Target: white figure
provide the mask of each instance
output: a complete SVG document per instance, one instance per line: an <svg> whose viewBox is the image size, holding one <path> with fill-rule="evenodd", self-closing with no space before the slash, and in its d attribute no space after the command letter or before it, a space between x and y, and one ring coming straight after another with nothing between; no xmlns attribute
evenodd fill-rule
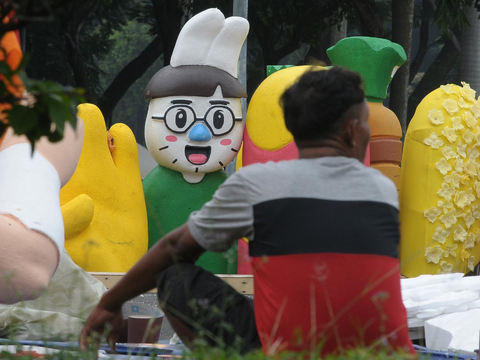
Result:
<svg viewBox="0 0 480 360"><path fill-rule="evenodd" d="M31 146L25 136L14 135L11 127L0 145L0 303L13 303L23 300L30 300L38 297L47 286L59 263L64 243L63 219L60 211L59 190L70 178L75 170L81 152L83 141L83 122L78 118L76 130L66 123L63 141L51 144L45 137L38 142L32 155Z"/></svg>
<svg viewBox="0 0 480 360"><path fill-rule="evenodd" d="M178 38L171 60L171 66L161 69L148 84L145 96L151 99L147 116L145 134L147 147L158 164L182 173L185 180L190 183L198 183L203 179L204 174L222 169L236 156L241 144L243 127L240 98L247 95L236 78L238 57L243 43L248 32L248 23L245 19L237 17L224 18L223 14L217 9L208 9L194 17L185 24Z"/></svg>
<svg viewBox="0 0 480 360"><path fill-rule="evenodd" d="M184 223L191 212L199 209L208 201L227 175L223 168L234 159L240 149L243 135L243 128L241 108L241 98L246 96L245 90L237 78L237 66L239 54L249 29L248 20L238 17L227 18L217 9L208 9L192 17L181 30L171 58L171 65L163 68L154 75L146 87L145 97L150 99L145 128L146 146L159 165L151 171L143 181L148 216L149 238L149 249L164 235ZM236 273L236 252L234 248L229 255L209 253L204 254L196 263L215 273Z"/></svg>

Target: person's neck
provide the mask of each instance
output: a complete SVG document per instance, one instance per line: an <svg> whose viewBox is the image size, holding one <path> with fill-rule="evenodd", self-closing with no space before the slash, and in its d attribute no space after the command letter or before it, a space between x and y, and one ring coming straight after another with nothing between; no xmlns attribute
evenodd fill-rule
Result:
<svg viewBox="0 0 480 360"><path fill-rule="evenodd" d="M301 143L297 143L299 154L299 158L304 159L341 156L344 157L353 157L345 146L339 142L335 140L323 140L310 143L303 142Z"/></svg>
<svg viewBox="0 0 480 360"><path fill-rule="evenodd" d="M345 157L350 157L347 153L340 150L341 149L327 148L302 148L304 149L299 149L299 158L302 159L307 159L325 157L334 157L338 156Z"/></svg>

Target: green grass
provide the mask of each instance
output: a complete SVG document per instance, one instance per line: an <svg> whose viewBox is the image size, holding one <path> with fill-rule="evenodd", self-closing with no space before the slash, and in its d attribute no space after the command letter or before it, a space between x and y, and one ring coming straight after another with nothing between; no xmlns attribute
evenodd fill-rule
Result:
<svg viewBox="0 0 480 360"><path fill-rule="evenodd" d="M314 360L318 359L329 360L402 360L416 359L416 356L403 352L372 351L371 349L359 348L346 352L340 355L329 355L322 357L319 352L311 353L292 353L286 352L272 356L267 356L260 350L243 356L237 353L229 351L224 351L206 347L195 349L188 357L189 359L204 360L210 359L225 360L235 360L239 359L252 360L265 360L269 359L276 360L284 360L303 359Z"/></svg>
<svg viewBox="0 0 480 360"><path fill-rule="evenodd" d="M276 360L304 359L343 360L404 360L415 359L416 357L403 352L393 352L380 351L376 352L369 349L358 348L344 353L340 355L329 355L323 358L317 353L290 353L286 352L275 356L268 356L260 351L253 352L243 356L236 352L232 351L225 351L208 347L200 346L193 351L185 354L185 359L194 360L205 360L209 359L224 360L235 360L239 359L250 360L265 360L269 359ZM81 351L78 349L61 350L54 354L45 356L46 359L59 359L72 360L77 359L94 360L96 357L96 352L92 351ZM0 352L0 359L21 359L26 360L37 359L32 355L26 354L20 356L5 352ZM149 358L155 358L153 355Z"/></svg>

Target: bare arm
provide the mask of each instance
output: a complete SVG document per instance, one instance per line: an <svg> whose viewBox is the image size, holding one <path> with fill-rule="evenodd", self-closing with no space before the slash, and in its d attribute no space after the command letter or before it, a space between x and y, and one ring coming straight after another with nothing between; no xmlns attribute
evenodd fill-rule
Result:
<svg viewBox="0 0 480 360"><path fill-rule="evenodd" d="M80 342L81 348L85 348L90 339L95 333L102 334L107 324L113 328L109 336L109 342L114 345L122 325L122 319L121 308L124 302L132 298L148 291L156 286L155 280L155 276L171 265L178 262L195 262L201 254L206 251L195 240L192 236L186 224L171 232L166 235L149 250L140 260L115 286L105 293L100 301L88 319L81 333Z"/></svg>

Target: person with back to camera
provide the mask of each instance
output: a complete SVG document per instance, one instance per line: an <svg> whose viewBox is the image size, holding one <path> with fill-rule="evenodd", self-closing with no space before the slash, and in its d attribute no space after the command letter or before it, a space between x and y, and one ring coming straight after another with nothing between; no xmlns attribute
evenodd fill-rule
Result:
<svg viewBox="0 0 480 360"><path fill-rule="evenodd" d="M88 320L81 334L81 344L84 348L94 332L102 333L107 322L114 327L108 339L115 342L122 321L121 306L127 300L157 286L160 305L177 333L188 345L200 337L213 346L236 347L242 354L261 346L268 355L284 351L311 351L321 347L321 354L336 353L359 346L403 350L414 353L408 334L406 314L401 298L399 264L397 257L397 248L400 237L398 219L398 196L394 184L379 172L362 165L370 135L368 112L360 76L356 73L337 67L328 70L307 72L281 97L287 129L294 135L301 159L252 165L241 169L226 180L201 210L192 214L187 223L168 234L145 255L118 284L106 293ZM194 261L206 250L221 252L229 248L241 237L249 237L254 271L255 312L250 301L213 275L194 265ZM226 324L230 325L234 332L228 332Z"/></svg>

